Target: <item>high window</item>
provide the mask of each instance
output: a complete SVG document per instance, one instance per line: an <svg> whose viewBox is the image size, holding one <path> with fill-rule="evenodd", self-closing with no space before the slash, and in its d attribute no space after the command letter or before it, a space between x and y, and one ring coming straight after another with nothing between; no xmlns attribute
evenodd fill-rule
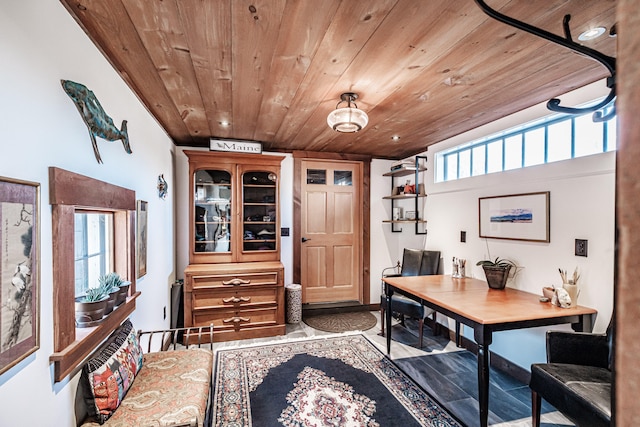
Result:
<svg viewBox="0 0 640 427"><path fill-rule="evenodd" d="M603 122L593 122L591 114L581 116L555 115L522 125L436 153L435 158L435 182L442 182L516 169L616 150L616 119Z"/></svg>

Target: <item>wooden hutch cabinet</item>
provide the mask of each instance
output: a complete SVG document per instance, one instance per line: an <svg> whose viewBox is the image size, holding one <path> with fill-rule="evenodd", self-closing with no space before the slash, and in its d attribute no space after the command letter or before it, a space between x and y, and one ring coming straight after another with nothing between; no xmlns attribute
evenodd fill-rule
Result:
<svg viewBox="0 0 640 427"><path fill-rule="evenodd" d="M190 221L189 226L190 241L189 266L185 269L184 298L184 326L214 326L214 342L285 334L284 309L284 268L280 260L280 230L279 185L281 156L194 151L184 151L189 160Z"/></svg>

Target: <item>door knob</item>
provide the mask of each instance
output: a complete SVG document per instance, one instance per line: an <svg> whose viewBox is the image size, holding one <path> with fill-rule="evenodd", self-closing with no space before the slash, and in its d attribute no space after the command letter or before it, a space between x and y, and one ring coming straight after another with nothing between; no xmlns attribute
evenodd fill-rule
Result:
<svg viewBox="0 0 640 427"><path fill-rule="evenodd" d="M309 240L312 240L305 237L301 237L303 238L301 239L303 243Z"/></svg>

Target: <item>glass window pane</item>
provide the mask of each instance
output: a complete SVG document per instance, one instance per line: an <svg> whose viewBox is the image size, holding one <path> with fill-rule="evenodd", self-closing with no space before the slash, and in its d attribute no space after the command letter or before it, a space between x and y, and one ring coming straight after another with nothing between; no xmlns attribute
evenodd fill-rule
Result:
<svg viewBox="0 0 640 427"><path fill-rule="evenodd" d="M545 132L545 128L540 128L525 132L524 137L525 146L524 150L524 167L529 166L543 164L545 160L544 153L545 147L544 142Z"/></svg>
<svg viewBox="0 0 640 427"><path fill-rule="evenodd" d="M466 178L471 176L471 151L469 149L459 152L459 178Z"/></svg>
<svg viewBox="0 0 640 427"><path fill-rule="evenodd" d="M607 122L607 133L606 150L607 152L611 151L615 151L617 148L617 121L615 117Z"/></svg>
<svg viewBox="0 0 640 427"><path fill-rule="evenodd" d="M457 153L452 153L454 154L447 155L445 160L446 162L446 175L445 179L448 181L450 180L454 180L458 179L458 158Z"/></svg>
<svg viewBox="0 0 640 427"><path fill-rule="evenodd" d="M89 255L99 253L104 246L104 241L103 237L104 231L104 215L98 214L86 214L87 234L87 254Z"/></svg>
<svg viewBox="0 0 640 427"><path fill-rule="evenodd" d="M93 256L88 259L87 268L87 280L88 288L94 288L98 286L98 278L103 275L109 272L104 270L103 257L99 256Z"/></svg>
<svg viewBox="0 0 640 427"><path fill-rule="evenodd" d="M352 184L352 171L341 171L335 170L334 173L334 185L351 186Z"/></svg>
<svg viewBox="0 0 640 427"><path fill-rule="evenodd" d="M487 173L499 172L503 170L503 161L502 163L503 155L503 140L499 140L487 144Z"/></svg>
<svg viewBox="0 0 640 427"><path fill-rule="evenodd" d="M325 185L326 183L326 170L308 169L307 172L307 184Z"/></svg>
<svg viewBox="0 0 640 427"><path fill-rule="evenodd" d="M547 158L547 162L552 162L569 159L571 158L571 143L572 139L571 130L571 120L565 120L548 126L548 137Z"/></svg>
<svg viewBox="0 0 640 427"><path fill-rule="evenodd" d="M436 154L435 177L435 181L438 182L442 182L445 180L444 175L444 156L440 154L438 154L437 156Z"/></svg>
<svg viewBox="0 0 640 427"><path fill-rule="evenodd" d="M75 296L81 295L86 292L88 286L86 278L87 278L86 264L85 260L79 260L81 261L76 260L75 265Z"/></svg>
<svg viewBox="0 0 640 427"><path fill-rule="evenodd" d="M482 145L477 147L473 148L473 152L472 161L473 162L472 169L472 175L476 176L485 174L486 152L486 145Z"/></svg>
<svg viewBox="0 0 640 427"><path fill-rule="evenodd" d="M80 214L75 214L74 217L74 255L76 260L81 258L86 255L86 248L85 244L84 237L86 230L84 220L85 216Z"/></svg>
<svg viewBox="0 0 640 427"><path fill-rule="evenodd" d="M83 294L88 288L97 287L99 277L113 271L113 219L112 214L92 213L76 213L74 217L75 221L74 229L75 267L75 275L74 279L76 296Z"/></svg>
<svg viewBox="0 0 640 427"><path fill-rule="evenodd" d="M516 135L505 139L505 163L504 170L516 169L522 167L522 135Z"/></svg>
<svg viewBox="0 0 640 427"><path fill-rule="evenodd" d="M603 123L599 122L593 122L591 113L575 118L575 142L574 157L579 157L603 152L603 143L602 139L603 133Z"/></svg>

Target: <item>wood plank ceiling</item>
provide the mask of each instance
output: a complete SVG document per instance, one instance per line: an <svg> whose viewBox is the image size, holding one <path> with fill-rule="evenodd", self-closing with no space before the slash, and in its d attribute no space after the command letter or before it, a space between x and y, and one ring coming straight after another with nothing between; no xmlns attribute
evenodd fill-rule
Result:
<svg viewBox="0 0 640 427"><path fill-rule="evenodd" d="M424 151L430 145L608 76L605 68L595 61L491 19L482 12L473 0L60 0L178 146L208 146L209 137L260 141L267 151L306 150L369 155L380 158L401 158ZM581 31L600 25L610 29L615 22L615 0L490 0L486 3L501 12L561 36L563 15L570 14L574 40ZM325 117L337 105L341 93L350 91L360 94L356 105L369 114L369 126L356 134L341 134L328 128ZM616 39L607 35L583 44L615 57ZM390 139L395 135L402 137L397 143Z"/></svg>

